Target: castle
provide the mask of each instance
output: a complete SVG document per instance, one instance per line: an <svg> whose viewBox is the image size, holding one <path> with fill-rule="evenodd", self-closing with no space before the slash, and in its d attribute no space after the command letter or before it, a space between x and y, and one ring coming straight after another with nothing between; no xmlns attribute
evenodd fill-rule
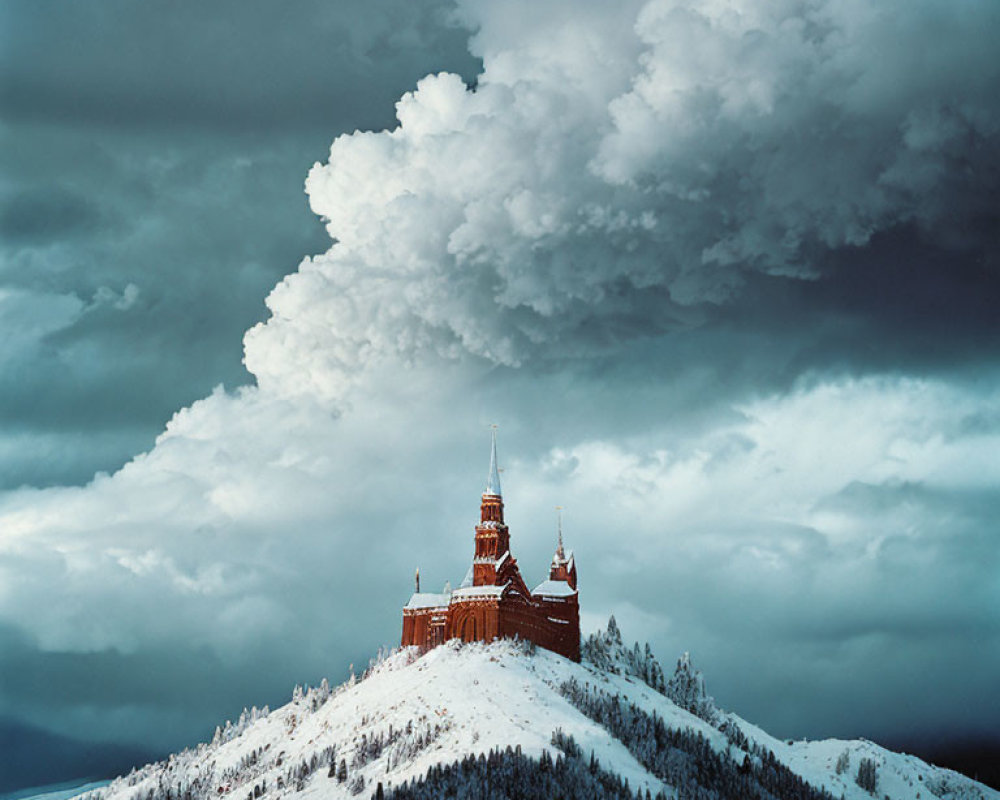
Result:
<svg viewBox="0 0 1000 800"><path fill-rule="evenodd" d="M475 552L469 570L460 587L452 591L446 586L441 594L421 592L417 571L415 592L403 609L402 645L430 648L455 637L467 642L520 637L575 661L580 661L579 608L574 554L564 552L560 522L557 548L551 563L548 579L529 592L510 550L510 534L504 519L496 451L496 431L492 436L490 465L486 487L482 495L480 523L475 526Z"/></svg>

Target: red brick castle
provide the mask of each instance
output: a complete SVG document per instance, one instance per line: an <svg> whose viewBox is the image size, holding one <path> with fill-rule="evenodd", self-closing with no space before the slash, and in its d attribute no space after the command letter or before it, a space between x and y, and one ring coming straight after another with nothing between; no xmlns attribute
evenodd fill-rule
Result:
<svg viewBox="0 0 1000 800"><path fill-rule="evenodd" d="M402 646L434 647L453 637L468 642L520 637L575 661L580 661L579 610L575 558L564 551L560 524L557 547L550 567L548 579L529 592L510 550L510 534L504 519L496 451L496 434L494 429L488 479L481 503L481 519L475 530L475 553L468 572L460 587L452 591L446 586L442 594L420 592L418 570L415 593L403 609Z"/></svg>

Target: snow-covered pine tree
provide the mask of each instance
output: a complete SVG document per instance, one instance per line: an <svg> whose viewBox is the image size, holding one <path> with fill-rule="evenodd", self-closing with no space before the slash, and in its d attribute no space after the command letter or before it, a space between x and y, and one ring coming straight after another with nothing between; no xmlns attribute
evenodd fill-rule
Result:
<svg viewBox="0 0 1000 800"><path fill-rule="evenodd" d="M856 783L862 788L874 795L877 791L878 781L877 767L876 763L873 759L865 757L860 760L856 777Z"/></svg>
<svg viewBox="0 0 1000 800"><path fill-rule="evenodd" d="M621 633L613 613L609 618L606 634L606 637L609 643L621 645L623 641Z"/></svg>
<svg viewBox="0 0 1000 800"><path fill-rule="evenodd" d="M715 706L713 698L707 695L704 680L700 672L694 669L691 663L690 654L685 652L678 660L675 672L667 683L665 694L677 705L713 725L718 722L718 711Z"/></svg>

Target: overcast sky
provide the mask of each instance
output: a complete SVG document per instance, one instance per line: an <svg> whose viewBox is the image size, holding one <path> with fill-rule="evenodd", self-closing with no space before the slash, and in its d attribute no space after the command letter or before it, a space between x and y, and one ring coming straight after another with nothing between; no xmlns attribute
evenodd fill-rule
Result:
<svg viewBox="0 0 1000 800"><path fill-rule="evenodd" d="M995 51L1000 5L986 1L875 4L857 0L582 2L163 2L7 0L0 20L0 722L76 739L134 744L158 752L196 742L245 705L282 702L295 682L337 679L397 636L416 565L427 586L463 578L488 462L488 424L497 423L511 541L529 585L542 579L554 545L556 504L578 561L584 624L591 630L614 612L628 637L650 641L666 666L687 649L720 703L781 736L865 736L900 747L995 741L1000 710L1000 262L1000 64Z"/></svg>

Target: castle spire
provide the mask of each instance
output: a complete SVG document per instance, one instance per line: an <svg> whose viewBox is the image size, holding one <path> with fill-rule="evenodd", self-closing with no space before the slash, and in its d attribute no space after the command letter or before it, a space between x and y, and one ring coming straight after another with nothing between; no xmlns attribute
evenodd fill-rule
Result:
<svg viewBox="0 0 1000 800"><path fill-rule="evenodd" d="M496 425L492 425L491 439L491 457L487 483L482 495L480 509L480 523L476 528L476 558L499 558L509 550L509 538L503 515L503 503L497 463L496 442ZM475 581L474 585L481 585L481 574Z"/></svg>
<svg viewBox="0 0 1000 800"><path fill-rule="evenodd" d="M496 444L496 432L497 426L492 424L491 455L490 466L487 484L484 493L486 495L501 496L501 490L497 463Z"/></svg>
<svg viewBox="0 0 1000 800"><path fill-rule="evenodd" d="M558 535L556 555L560 561L565 561L565 553L564 549L561 519L562 506L556 506L557 514L557 521Z"/></svg>

